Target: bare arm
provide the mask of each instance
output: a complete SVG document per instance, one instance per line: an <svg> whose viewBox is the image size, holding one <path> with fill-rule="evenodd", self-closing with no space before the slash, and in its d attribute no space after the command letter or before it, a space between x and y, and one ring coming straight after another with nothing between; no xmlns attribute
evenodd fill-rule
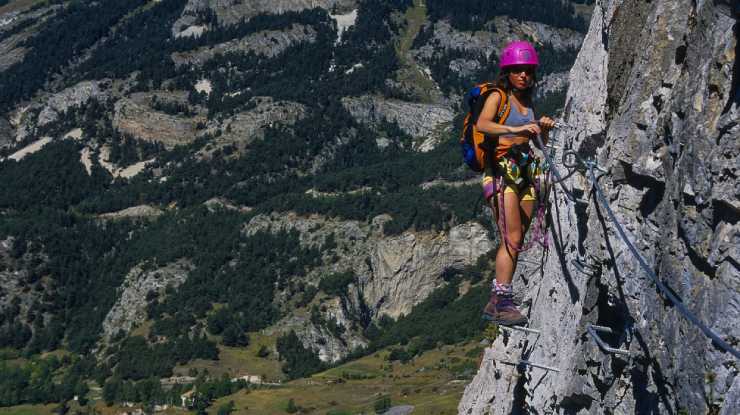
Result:
<svg viewBox="0 0 740 415"><path fill-rule="evenodd" d="M539 127L535 124L528 124L523 126L515 127L499 124L493 121L497 115L497 111L501 98L501 96L497 93L492 93L487 98L477 122L476 127L479 131L492 136L499 136L505 134L529 133L536 134L540 132Z"/></svg>
<svg viewBox="0 0 740 415"><path fill-rule="evenodd" d="M549 140L549 134L550 130L554 128L556 123L552 118L546 116L542 116L538 122L538 124L541 128L541 136L544 144L547 144Z"/></svg>

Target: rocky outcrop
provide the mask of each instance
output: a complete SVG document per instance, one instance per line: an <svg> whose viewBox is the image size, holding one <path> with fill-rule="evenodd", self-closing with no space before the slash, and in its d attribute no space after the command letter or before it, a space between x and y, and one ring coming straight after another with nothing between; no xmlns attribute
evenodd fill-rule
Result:
<svg viewBox="0 0 740 415"><path fill-rule="evenodd" d="M316 32L313 27L299 24L293 24L288 28L281 30L260 31L243 38L222 43L213 46L185 52L175 52L170 56L176 65L190 64L198 67L218 54L223 55L229 53L253 53L270 58L280 54L293 45L306 42L311 43L316 41Z"/></svg>
<svg viewBox="0 0 740 415"><path fill-rule="evenodd" d="M348 314L346 307L343 303L341 298L333 298L322 301L319 322L313 321L308 313L294 313L285 318L272 327L267 333L279 332L283 334L293 330L301 340L304 346L314 351L321 361L333 363L345 358L349 353L361 347L367 346L368 342L351 327L357 325L352 320L352 316ZM341 327L342 332L339 337L328 327L329 323Z"/></svg>
<svg viewBox="0 0 740 415"><path fill-rule="evenodd" d="M290 125L305 117L307 112L306 107L302 104L289 101L276 101L269 97L255 97L252 101L253 107L246 111L239 112L221 121L211 121L204 132L213 135L218 135L212 142L207 145L198 153L202 156L208 156L216 149L226 146L234 146L239 153L244 152L248 143L264 138L265 129L279 124ZM216 134L217 130L221 132Z"/></svg>
<svg viewBox="0 0 740 415"><path fill-rule="evenodd" d="M15 64L22 61L28 50L23 46L23 42L31 36L38 28L39 24L45 22L48 17L53 14L53 11L61 7L59 4L47 7L42 7L25 12L15 11L7 13L0 13L0 54L3 58L0 61L0 72L3 72ZM21 25L28 27L21 28Z"/></svg>
<svg viewBox="0 0 740 415"><path fill-rule="evenodd" d="M459 31L455 29L446 21L437 21L433 27L433 36L422 46L412 51L415 58L420 61L425 61L430 59L436 54L446 50L454 49L458 49L474 53L480 53L487 57L496 52L498 42L494 33L486 31L466 32Z"/></svg>
<svg viewBox="0 0 740 415"><path fill-rule="evenodd" d="M452 110L446 106L440 105L415 103L396 100L392 100L374 96L363 96L361 97L347 97L342 99L342 104L358 121L373 125L385 121L396 122L403 131L414 137L421 137L430 138L436 130L451 122L454 117Z"/></svg>
<svg viewBox="0 0 740 415"><path fill-rule="evenodd" d="M523 39L530 38L535 44L543 44L547 43L557 50L574 49L580 49L584 36L580 33L570 29L553 27L539 22L525 21L521 21L504 16L500 16L495 18L493 22L495 27L496 32L501 38L498 47L500 48L513 39Z"/></svg>
<svg viewBox="0 0 740 415"><path fill-rule="evenodd" d="M604 171L598 181L617 217L643 257L667 287L699 318L735 348L740 338L740 234L737 173L740 129L736 83L737 19L728 2L597 0L589 31L571 74L565 116L572 128L556 136L564 147L576 149L583 158L593 157ZM483 363L459 404L460 414L561 413L597 414L670 413L739 413L737 359L714 344L657 290L616 232L603 207L597 204L587 178L577 173L565 184L586 202L574 204L557 191L551 196L553 223L550 252L532 251L522 260L543 259L543 268L524 275L517 271L514 286L524 294L532 327L542 330L540 337L518 333L498 337L486 351ZM603 336L610 346L630 351L631 358L603 352L586 332L588 323L609 327L616 334ZM518 365L519 358L557 368L559 372Z"/></svg>
<svg viewBox="0 0 740 415"><path fill-rule="evenodd" d="M245 1L223 0L189 0L181 17L173 24L173 33L178 33L197 22L197 12L210 9L216 14L219 24L226 25L231 25L242 20L248 20L255 16L262 14L280 14L290 11L299 11L317 7L329 10L349 11L356 8L357 0L253 0Z"/></svg>
<svg viewBox="0 0 740 415"><path fill-rule="evenodd" d="M382 235L383 224L391 218L387 215L378 216L370 224L326 218L318 215L304 217L291 214L258 215L249 222L244 231L248 234L267 229L273 231L294 229L299 232L302 245L322 248L331 238L337 246L332 249L324 248L325 265L314 270L307 276L308 283L316 285L323 276L336 272L352 271L357 279L350 287L342 303L334 303L321 315L348 327L352 319L356 320L362 309L374 320L385 314L394 319L411 311L413 306L424 300L431 292L445 284L442 275L447 268L460 268L472 264L493 247L493 242L489 240L486 229L476 223L461 224L444 233L407 231L400 235L389 237ZM345 356L352 346L365 342L361 337L347 329L341 340L342 346L337 345L337 339L324 338L327 344L305 340L318 338L319 329L284 322L279 326L296 328L301 332L305 332L304 342L320 352L320 356Z"/></svg>
<svg viewBox="0 0 740 415"><path fill-rule="evenodd" d="M37 103L18 109L10 120L12 126L16 128L16 141L21 142L35 136L37 127L43 127L59 120L61 115L73 107L78 107L93 99L104 100L110 96L110 87L111 83L108 79L99 81L82 81L75 85L43 98Z"/></svg>
<svg viewBox="0 0 740 415"><path fill-rule="evenodd" d="M27 49L21 46L27 35L21 34L10 36L0 41L0 54L3 58L0 62L0 72L3 72L15 64L22 61L27 52Z"/></svg>
<svg viewBox="0 0 740 415"><path fill-rule="evenodd" d="M118 211L98 215L102 219L110 220L125 219L154 219L163 214L164 213L161 209L148 205L138 205Z"/></svg>
<svg viewBox="0 0 740 415"><path fill-rule="evenodd" d="M562 92L566 90L568 86L568 75L567 71L562 73L552 73L545 76L537 82L536 91L536 99L544 97L549 94L557 92Z"/></svg>
<svg viewBox="0 0 740 415"><path fill-rule="evenodd" d="M478 257L493 249L493 243L488 237L487 231L478 223L469 223L456 226L450 230L449 234L436 234L425 232L406 232L398 236L384 238L377 243L374 249L370 251L370 274L360 278L359 285L365 302L380 315L387 315L395 319L410 312L414 306L423 300L443 283L440 278L443 271L448 268L459 268L473 263Z"/></svg>
<svg viewBox="0 0 740 415"><path fill-rule="evenodd" d="M187 144L195 140L198 123L206 120L204 116L189 117L172 115L153 110L146 105L137 103L130 98L122 98L115 103L113 118L113 126L123 133L128 134L138 139L154 142L161 142L168 150L178 145Z"/></svg>
<svg viewBox="0 0 740 415"><path fill-rule="evenodd" d="M161 297L165 294L165 289L169 286L176 288L186 280L194 265L188 260L182 259L163 267L155 269L146 269L143 264L136 266L127 274L123 283L119 288L120 293L116 302L106 316L102 324L104 340L108 340L120 331L127 333L138 325L145 321L146 317L147 295L152 292Z"/></svg>
<svg viewBox="0 0 740 415"><path fill-rule="evenodd" d="M570 29L555 28L541 23L515 20L505 16L500 16L493 20L495 31L479 31L471 32L455 30L447 21L434 22L433 35L424 45L413 51L414 56L421 61L429 60L436 54L446 50L463 50L475 54L481 54L488 57L496 53L510 41L514 39L532 38L535 43L549 43L556 49L561 50L569 48L578 49L583 41L583 35Z"/></svg>

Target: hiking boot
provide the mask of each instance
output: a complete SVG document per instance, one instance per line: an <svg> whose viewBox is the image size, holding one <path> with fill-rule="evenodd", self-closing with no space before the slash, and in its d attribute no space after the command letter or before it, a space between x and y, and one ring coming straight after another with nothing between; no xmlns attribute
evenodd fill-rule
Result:
<svg viewBox="0 0 740 415"><path fill-rule="evenodd" d="M520 313L513 301L513 295L510 293L500 293L492 292L490 299L483 311L483 318L497 324L506 326L521 325L526 325L529 319Z"/></svg>

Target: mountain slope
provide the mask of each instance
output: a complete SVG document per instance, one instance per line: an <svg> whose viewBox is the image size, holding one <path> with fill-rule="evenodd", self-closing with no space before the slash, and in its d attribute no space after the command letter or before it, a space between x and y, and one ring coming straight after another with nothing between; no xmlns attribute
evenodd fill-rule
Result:
<svg viewBox="0 0 740 415"><path fill-rule="evenodd" d="M453 137L465 88L492 75L497 51L510 38L529 35L538 43L543 55L542 112L554 111L563 105L563 77L583 37L583 23L568 4L557 5L555 16L532 11L527 22L515 19L522 11L507 2L494 15L483 9L475 22L461 21L446 3L374 0L265 2L104 0L98 2L10 1L0 23L0 50L6 59L0 67L0 229L3 291L0 300L0 345L27 358L20 366L0 367L3 374L12 374L18 393L2 399L2 406L28 402L64 402L76 395L114 402L164 403L191 388L187 384L153 388L160 380L197 371L203 382L215 381L203 373L221 355L249 370L284 368L283 378L300 376L403 342L403 352L415 356L434 346L470 340L483 329L477 323L425 337L425 301L437 299L452 319L478 311L484 288L489 266L482 258L493 246L490 218L476 204L477 180L461 164ZM25 383L39 366L51 374L38 384ZM43 356L51 350L73 356L60 362ZM250 340L266 347L253 357ZM459 299L451 294L459 284Z"/></svg>

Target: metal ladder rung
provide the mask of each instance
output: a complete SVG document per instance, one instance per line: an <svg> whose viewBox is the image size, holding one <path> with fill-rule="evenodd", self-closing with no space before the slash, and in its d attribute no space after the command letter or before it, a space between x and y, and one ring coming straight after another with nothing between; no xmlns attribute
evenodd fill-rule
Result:
<svg viewBox="0 0 740 415"><path fill-rule="evenodd" d="M516 330L521 331L526 333L539 335L541 334L540 330L533 329L521 326L506 326L500 325L497 327L508 330Z"/></svg>
<svg viewBox="0 0 740 415"><path fill-rule="evenodd" d="M597 332L603 332L605 333L614 334L614 332L611 328L597 325L587 324L586 328L587 331L596 342L598 346L606 352L615 354L619 354L628 356L632 356L632 352L622 349L618 349L611 347L605 343L598 334Z"/></svg>
<svg viewBox="0 0 740 415"><path fill-rule="evenodd" d="M517 361L510 361L506 359L502 359L495 356L492 356L494 360L502 363L515 366L524 365L538 368L550 371L560 372L560 369L553 367L529 361L529 360L520 359Z"/></svg>

